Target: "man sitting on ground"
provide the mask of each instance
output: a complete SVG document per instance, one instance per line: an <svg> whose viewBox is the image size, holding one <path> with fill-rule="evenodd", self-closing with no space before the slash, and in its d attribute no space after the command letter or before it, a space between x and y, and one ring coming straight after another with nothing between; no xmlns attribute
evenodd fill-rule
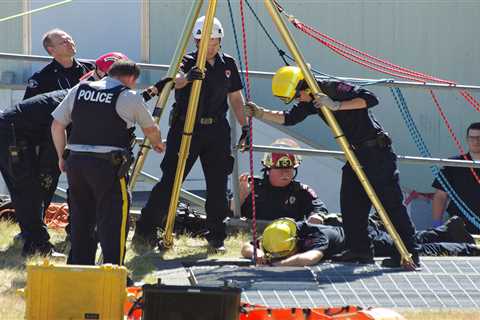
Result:
<svg viewBox="0 0 480 320"><path fill-rule="evenodd" d="M278 152L270 153L265 153L262 161L263 169L263 177L253 177L255 196L256 218L260 220L274 220L281 217L289 217L297 221L303 220L321 213L328 213L323 202L319 200L314 190L307 185L294 180L297 174L297 169L301 162L301 157L294 154L283 152ZM246 172L239 177L239 194L241 205L241 216L252 219L252 209L251 180ZM278 139L271 145L277 147L298 148L299 146L294 140L286 138Z"/></svg>
<svg viewBox="0 0 480 320"><path fill-rule="evenodd" d="M477 217L476 218L480 217L480 185L476 178L480 175L480 169L453 167L447 167L442 168L442 174L464 203ZM432 215L434 227L442 224L443 219L443 215L445 208L450 217L455 216L459 216L465 221L467 230L472 233L480 233L480 229L476 223L465 218L461 208L460 209L455 201L450 201L450 196L444 188L445 186L436 178L432 185L436 190L432 202ZM480 160L480 121L472 124L467 128L466 136L469 149L467 154L463 155L459 155L451 158L457 160L472 160L476 161Z"/></svg>

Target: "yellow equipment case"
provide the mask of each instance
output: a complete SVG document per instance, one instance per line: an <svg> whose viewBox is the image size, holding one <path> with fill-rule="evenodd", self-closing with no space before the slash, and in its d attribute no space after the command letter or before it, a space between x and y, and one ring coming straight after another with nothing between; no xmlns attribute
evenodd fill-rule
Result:
<svg viewBox="0 0 480 320"><path fill-rule="evenodd" d="M70 265L63 265L57 266L50 264L47 260L42 264L33 264L27 265L27 285L25 290L26 304L26 319L32 320L83 319L123 319L123 308L126 297L126 286L127 268L115 265L90 266Z"/></svg>

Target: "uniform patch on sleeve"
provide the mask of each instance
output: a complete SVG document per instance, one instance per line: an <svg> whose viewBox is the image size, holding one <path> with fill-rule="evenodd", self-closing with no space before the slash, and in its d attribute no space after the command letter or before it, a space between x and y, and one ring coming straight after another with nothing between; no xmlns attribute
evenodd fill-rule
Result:
<svg viewBox="0 0 480 320"><path fill-rule="evenodd" d="M342 93L346 93L351 91L354 87L355 86L349 85L351 84L340 82L337 86L337 92Z"/></svg>
<svg viewBox="0 0 480 320"><path fill-rule="evenodd" d="M32 88L37 88L39 85L38 81L37 81L34 79L29 79L28 83L27 84L28 87L34 89Z"/></svg>
<svg viewBox="0 0 480 320"><path fill-rule="evenodd" d="M316 199L317 198L318 198L315 191L307 185L305 184L301 184L302 188L303 189L307 191L312 197Z"/></svg>

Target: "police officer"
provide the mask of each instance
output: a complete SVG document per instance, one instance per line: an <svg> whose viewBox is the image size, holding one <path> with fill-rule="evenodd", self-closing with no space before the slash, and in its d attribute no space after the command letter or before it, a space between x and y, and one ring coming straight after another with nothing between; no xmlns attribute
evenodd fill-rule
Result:
<svg viewBox="0 0 480 320"><path fill-rule="evenodd" d="M75 43L71 36L63 30L58 29L54 29L45 33L42 39L43 47L48 54L53 57L52 62L47 65L41 70L33 74L29 79L27 84L27 88L25 92L24 99L29 98L38 94L61 89L67 89L71 88L77 84L83 75L94 69L94 65L89 62L81 62L74 58L76 51Z"/></svg>
<svg viewBox="0 0 480 320"><path fill-rule="evenodd" d="M37 147L51 140L50 128L52 120L51 113L60 103L67 94L67 90L59 90L37 95L12 106L0 114L0 170L9 191L24 240L22 255L31 255L36 253L47 254L52 253L53 247L49 240L47 228L43 222L43 201L41 170L39 159L42 155L37 152ZM56 152L51 158L56 160Z"/></svg>
<svg viewBox="0 0 480 320"><path fill-rule="evenodd" d="M122 264L124 259L129 205L130 202L126 187L128 169L132 159L130 146L135 122L139 124L157 152L162 152L164 148L159 131L140 96L130 89L134 88L140 73L138 66L134 62L121 60L115 62L110 69L108 77L96 82L81 83L73 88L65 99L53 113L52 133L59 159L59 168L66 171L70 190L71 236L71 251L69 263L76 264L94 264L95 260L96 242L95 229L101 245L105 263ZM72 129L66 148L65 127L71 123Z"/></svg>
<svg viewBox="0 0 480 320"><path fill-rule="evenodd" d="M403 197L399 184L399 178L396 163L396 156L393 152L390 139L369 109L379 103L376 96L366 89L354 86L344 82L333 80L318 81L318 85L325 95L314 98L304 78L300 68L292 66L279 68L272 81L272 88L273 94L288 103L295 99L299 100L298 104L288 111L283 112L267 110L258 106L254 103L247 103L247 111L250 115L285 125L293 125L302 121L309 115L317 114L325 121L324 117L320 110L321 106L326 106L331 110L352 147L369 180L372 184L405 245L408 251L412 254L414 263L418 266L419 262L416 242L414 238L415 228L403 204ZM347 244L347 250L335 257L336 261L370 263L374 255L372 245L368 235L368 217L372 204L351 166L347 162L343 169L340 199ZM400 266L400 256L397 251L392 258L384 261L385 266ZM406 269L414 269L414 265L406 265Z"/></svg>
<svg viewBox="0 0 480 320"><path fill-rule="evenodd" d="M57 29L52 29L44 34L42 40L43 47L48 54L53 57L52 61L42 69L31 76L28 81L23 100L39 94L57 90L70 89L80 81L80 78L94 68L93 64L89 62L81 62L74 58L76 51L75 43L71 36L63 30ZM46 209L49 206L57 186L60 173L58 170L56 154L50 136L39 146L39 161L43 204Z"/></svg>
<svg viewBox="0 0 480 320"><path fill-rule="evenodd" d="M155 246L157 242L156 227L163 224L168 210L178 159L178 152L181 141L190 94L193 80L202 80L202 85L198 108L197 117L185 170L185 179L196 160L200 158L206 181L207 197L205 206L207 214L207 227L209 232L206 236L211 250L224 251L223 241L226 235L223 221L228 211L226 195L228 175L232 172L234 159L231 155L230 144L230 127L226 117L229 102L239 122L243 126L241 141L245 141L248 128L244 119L243 106L244 100L241 92L242 84L234 58L219 52L224 34L223 28L219 20L215 18L207 52L206 72L199 70L195 67L198 52L189 53L183 57L180 71L175 80L175 102L171 115L171 126L168 134L166 153L161 164L163 174L160 182L154 187L137 223L133 241L135 245ZM193 31L193 37L198 48L204 21L204 16L196 21Z"/></svg>
<svg viewBox="0 0 480 320"><path fill-rule="evenodd" d="M255 195L256 218L260 220L274 220L283 217L288 217L298 221L306 219L312 215L329 213L321 200L319 200L314 190L307 185L294 180L297 173L297 169L301 162L300 156L294 154L277 152L271 153L265 153L262 161L264 174L262 178L256 177L253 178ZM252 218L252 196L248 174L242 174L239 179L239 193L241 204L241 213L243 217ZM285 138L283 139L278 139L271 145L281 147L299 147L297 143L290 139Z"/></svg>

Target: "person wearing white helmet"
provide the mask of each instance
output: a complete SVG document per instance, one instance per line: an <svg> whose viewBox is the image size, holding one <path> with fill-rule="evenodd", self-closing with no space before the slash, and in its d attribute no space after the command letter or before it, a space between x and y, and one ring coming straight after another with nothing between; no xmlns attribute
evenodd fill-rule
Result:
<svg viewBox="0 0 480 320"><path fill-rule="evenodd" d="M230 127L226 117L229 104L243 129L243 133L240 141L244 146L248 145L247 128L243 110L244 99L241 91L243 87L238 69L235 60L230 56L220 51L224 30L219 20L215 18L213 24L211 35L208 45L205 70L199 70L196 66L198 50L184 55L180 68L175 80L175 101L170 117L171 127L168 134L166 153L161 164L163 174L160 182L154 187L137 223L133 242L135 247L141 248L143 244L153 248L158 242L157 228L163 225L168 210L178 159L178 153L181 141L192 84L193 80L201 80L202 84L200 97L198 106L197 117L185 170L185 178L198 158L200 158L205 177L207 193L206 205L208 234L206 234L210 249L221 252L225 250L223 243L226 236L224 220L229 210L226 197L228 176L233 170L234 159L231 155L231 148ZM197 50L201 38L205 17L200 17L195 24L192 34Z"/></svg>

